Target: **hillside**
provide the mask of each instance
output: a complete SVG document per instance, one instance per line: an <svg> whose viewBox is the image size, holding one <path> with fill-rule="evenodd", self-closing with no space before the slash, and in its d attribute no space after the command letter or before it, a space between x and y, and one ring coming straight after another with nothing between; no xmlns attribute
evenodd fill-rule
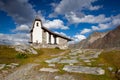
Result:
<svg viewBox="0 0 120 80"><path fill-rule="evenodd" d="M119 60L120 58L119 53L120 53L119 49L117 52L117 50L106 52L106 51L91 49L75 49L70 51L70 50L51 49L47 48L35 49L32 47L24 46L22 49L20 46L22 45L17 46L11 46L0 45L0 80L21 80L19 79L26 80L42 80L40 79L47 80L117 80L117 78L120 79L119 76L119 72L117 72L120 66L119 64L120 64ZM35 54L31 53L31 51L33 49L38 52ZM19 51L18 52L18 48L19 46ZM23 50L22 53L20 50ZM17 47L17 52L16 49L15 49ZM105 57L108 56L110 57ZM112 61L110 60L113 59Z"/></svg>
<svg viewBox="0 0 120 80"><path fill-rule="evenodd" d="M94 32L86 39L84 39L78 43L69 45L69 48L87 48L98 39L102 38L108 33L106 32L102 33L104 32Z"/></svg>
<svg viewBox="0 0 120 80"><path fill-rule="evenodd" d="M103 49L108 48L119 48L120 46L120 26L117 27L117 28L109 32L108 31L108 35L107 33L103 38L98 39L91 44L90 45L88 48L99 48Z"/></svg>
<svg viewBox="0 0 120 80"><path fill-rule="evenodd" d="M70 48L82 48L86 49L84 48L92 49L90 48L95 49L104 49L115 48L119 48L120 46L120 26L119 26L113 30L110 30L112 31L101 33L103 32L93 32L88 38L81 41L79 43L70 45Z"/></svg>

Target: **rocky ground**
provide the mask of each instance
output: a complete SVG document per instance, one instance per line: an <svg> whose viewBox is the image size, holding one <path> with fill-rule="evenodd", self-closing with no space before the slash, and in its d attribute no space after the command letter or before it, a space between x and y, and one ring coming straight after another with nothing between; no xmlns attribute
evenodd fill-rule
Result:
<svg viewBox="0 0 120 80"><path fill-rule="evenodd" d="M40 60L36 59L38 60L35 59L33 63L26 64L19 67L19 64L15 63L7 64L9 65L4 64L0 64L0 80L84 80L80 74L96 75L97 76L105 75L106 71L105 73L104 67L103 69L104 64L97 64L97 66L93 66L93 64L98 57L102 51L103 50L87 50L89 49L83 50L76 49L74 50L70 50L72 51L68 54L61 53L57 55L50 55L55 57L50 59L49 59L42 62L44 64L39 63ZM111 72L113 68L112 67L108 67L108 68ZM9 70L4 69L7 67L11 67L7 69ZM42 68L41 66L42 64ZM102 80L104 80L103 78ZM12 71L9 71L10 70Z"/></svg>

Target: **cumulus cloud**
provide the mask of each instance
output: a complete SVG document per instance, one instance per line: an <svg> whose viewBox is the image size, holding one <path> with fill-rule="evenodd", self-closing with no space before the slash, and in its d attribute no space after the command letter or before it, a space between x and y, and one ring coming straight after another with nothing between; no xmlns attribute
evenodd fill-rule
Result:
<svg viewBox="0 0 120 80"><path fill-rule="evenodd" d="M113 19L112 24L115 25L120 25L120 18L118 19Z"/></svg>
<svg viewBox="0 0 120 80"><path fill-rule="evenodd" d="M86 36L80 34L76 34L75 36L74 34L73 40L74 38L74 42L78 42L84 39L86 39Z"/></svg>
<svg viewBox="0 0 120 80"><path fill-rule="evenodd" d="M111 24L111 22L103 24L99 24L96 26L93 25L93 27L92 25L90 29L84 28L80 33L80 34L84 34L95 31L99 31L108 29L113 28L113 24Z"/></svg>
<svg viewBox="0 0 120 80"><path fill-rule="evenodd" d="M30 39L30 38L29 34L22 33L12 34L4 34L0 33L0 44L10 44L15 45L24 44L28 44L28 43Z"/></svg>
<svg viewBox="0 0 120 80"><path fill-rule="evenodd" d="M119 14L115 16L112 16L112 20L111 24L116 26L120 25L120 14Z"/></svg>
<svg viewBox="0 0 120 80"><path fill-rule="evenodd" d="M75 12L76 13L77 12L82 13L82 10L97 10L101 8L102 7L97 5L93 6L92 3L93 3L98 0L74 0L76 1L72 0L61 0L59 4L56 6L56 5L52 8L54 8L54 12L51 14L50 15L50 16L54 16L55 15L56 16L58 14L63 14L63 15L67 14L71 12ZM52 6L53 6L53 5L52 4Z"/></svg>
<svg viewBox="0 0 120 80"><path fill-rule="evenodd" d="M9 15L7 16L11 16L16 23L19 24L23 24L30 23L33 19L35 14L36 14L35 10L34 10L32 5L29 3L28 4L28 0L13 0L15 1L7 0L0 0L0 10L6 11L5 12Z"/></svg>
<svg viewBox="0 0 120 80"><path fill-rule="evenodd" d="M108 23L104 24L100 24L97 26L92 26L92 30L94 31L99 30L103 30L107 29L111 27L110 24L106 24Z"/></svg>
<svg viewBox="0 0 120 80"><path fill-rule="evenodd" d="M13 32L29 32L30 30L29 26L24 24L22 25L21 25L17 27L15 27L17 28L11 31Z"/></svg>
<svg viewBox="0 0 120 80"><path fill-rule="evenodd" d="M59 34L66 37L71 38L71 37L62 32L59 32L55 31L55 33Z"/></svg>
<svg viewBox="0 0 120 80"><path fill-rule="evenodd" d="M95 2L97 0L74 0L76 1L72 0L62 0L59 5L55 8L55 12L59 14L61 14L68 13L68 12L80 10L80 11L84 9L84 8L88 8L93 5L91 3Z"/></svg>
<svg viewBox="0 0 120 80"><path fill-rule="evenodd" d="M93 26L91 27L93 31L99 30L100 28L96 26Z"/></svg>
<svg viewBox="0 0 120 80"><path fill-rule="evenodd" d="M97 10L103 7L101 6L90 6L89 9L92 10Z"/></svg>
<svg viewBox="0 0 120 80"><path fill-rule="evenodd" d="M55 31L55 33L68 37L67 36L65 33L61 32L59 32Z"/></svg>
<svg viewBox="0 0 120 80"><path fill-rule="evenodd" d="M108 18L104 16L106 15L102 14L101 14L97 16L91 15L85 15L85 16L81 18L77 16L74 12L70 12L72 13L68 15L66 15L66 19L67 18L69 22L74 23L103 23L107 22L111 20L111 18L109 16Z"/></svg>
<svg viewBox="0 0 120 80"><path fill-rule="evenodd" d="M81 32L80 34L84 34L88 33L92 31L91 29L84 28Z"/></svg>
<svg viewBox="0 0 120 80"><path fill-rule="evenodd" d="M24 32L28 32L29 31L29 27L25 24L30 24L34 18L35 14L36 14L35 10L34 10L32 5L27 1L29 0L13 0L15 1L7 0L0 0L0 10L6 12L8 16L11 16L13 20L14 20L17 25L20 25L18 26L14 29L10 31L14 32L18 32L15 34L10 33L12 34L4 34L0 33L0 43L7 44L27 44L29 40L30 37L28 33L24 33Z"/></svg>
<svg viewBox="0 0 120 80"><path fill-rule="evenodd" d="M101 30L111 29L117 27L118 25L120 25L120 14L110 17L110 20L108 22L105 22L105 23L99 23L98 25L95 26L93 25L93 26L91 26L91 29L84 29L81 31L81 33L84 33L84 34L87 33L87 30L89 32L91 30L91 33L92 31L100 31ZM85 33L84 33L85 32Z"/></svg>
<svg viewBox="0 0 120 80"><path fill-rule="evenodd" d="M52 21L48 20L44 23L43 24L45 27L53 29L64 29L62 30L70 29L66 26L65 26L63 21L59 19L55 19Z"/></svg>

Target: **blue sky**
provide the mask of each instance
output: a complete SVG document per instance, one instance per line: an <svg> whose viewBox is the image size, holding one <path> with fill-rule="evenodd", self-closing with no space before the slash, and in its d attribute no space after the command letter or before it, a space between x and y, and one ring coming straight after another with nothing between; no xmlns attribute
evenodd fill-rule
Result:
<svg viewBox="0 0 120 80"><path fill-rule="evenodd" d="M74 39L75 42L81 41L83 39L87 38L91 33L95 31L104 32L114 29L116 26L120 25L120 0L13 0L15 1L9 0L0 0L0 40L1 42L6 41L10 42L15 42L14 44L24 43L28 42L30 38L29 33L30 28L31 30L32 24L32 23L36 15L39 15L42 20L44 26L55 32L71 38Z"/></svg>

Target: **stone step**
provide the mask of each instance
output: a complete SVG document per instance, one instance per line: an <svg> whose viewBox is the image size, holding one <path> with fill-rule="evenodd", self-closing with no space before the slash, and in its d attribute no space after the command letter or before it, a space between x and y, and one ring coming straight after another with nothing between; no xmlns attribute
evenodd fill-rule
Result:
<svg viewBox="0 0 120 80"><path fill-rule="evenodd" d="M100 75L104 75L105 74L105 70L104 70L101 68L97 67L93 67L81 66L77 66L65 65L63 68L64 71L71 72L82 73L89 74Z"/></svg>
<svg viewBox="0 0 120 80"><path fill-rule="evenodd" d="M42 68L38 71L50 72L58 72L59 70L60 69L48 68Z"/></svg>

